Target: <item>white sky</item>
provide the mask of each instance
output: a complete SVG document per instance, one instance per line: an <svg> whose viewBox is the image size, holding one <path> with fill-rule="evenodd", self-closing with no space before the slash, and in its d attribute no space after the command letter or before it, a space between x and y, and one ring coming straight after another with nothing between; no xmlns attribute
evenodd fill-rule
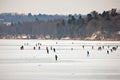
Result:
<svg viewBox="0 0 120 80"><path fill-rule="evenodd" d="M22 13L26 13L26 14L31 12L33 14L40 14L38 13L47 14L73 14L77 13L78 15L78 13L85 14L89 13L94 10L98 11L99 12L103 12L105 10L111 10L111 8L115 8L120 9L120 0L0 0L0 13L13 12Z"/></svg>

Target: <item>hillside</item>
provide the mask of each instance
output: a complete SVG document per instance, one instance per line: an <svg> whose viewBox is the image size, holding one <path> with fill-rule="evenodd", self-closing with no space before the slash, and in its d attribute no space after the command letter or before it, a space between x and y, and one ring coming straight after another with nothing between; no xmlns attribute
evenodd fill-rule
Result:
<svg viewBox="0 0 120 80"><path fill-rule="evenodd" d="M40 15L42 14L37 15L33 15L29 13L28 15L18 14L13 14L15 15L8 13L0 14L0 38L8 38L6 39L12 38L19 39L23 38L38 39L71 39L90 40L120 40L120 13L116 11L118 10L116 9L112 9L109 11L103 11L103 13L99 13L95 11L93 11L90 13L84 16L79 14L80 15L75 14L75 15L54 15Z"/></svg>

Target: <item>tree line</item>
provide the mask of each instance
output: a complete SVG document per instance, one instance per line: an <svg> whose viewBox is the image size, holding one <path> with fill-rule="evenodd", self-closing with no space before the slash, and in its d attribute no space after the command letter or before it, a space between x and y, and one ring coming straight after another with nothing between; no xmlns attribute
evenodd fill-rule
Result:
<svg viewBox="0 0 120 80"><path fill-rule="evenodd" d="M78 37L82 39L86 39L85 38L90 36L97 31L100 31L102 36L104 36L104 38L113 38L114 35L117 38L119 38L119 34L117 34L115 33L120 31L120 13L116 11L118 10L116 9L112 9L109 11L103 11L103 13L98 13L97 11L93 11L90 13L86 15L87 16L83 18L81 14L79 14L76 18L76 15L71 15L71 13L68 17L68 20L66 21L64 20L60 22L62 23L58 23L57 26L58 37L59 39L63 37L68 36L71 38L75 38L75 37L79 38ZM100 36L96 39L100 39L101 36Z"/></svg>

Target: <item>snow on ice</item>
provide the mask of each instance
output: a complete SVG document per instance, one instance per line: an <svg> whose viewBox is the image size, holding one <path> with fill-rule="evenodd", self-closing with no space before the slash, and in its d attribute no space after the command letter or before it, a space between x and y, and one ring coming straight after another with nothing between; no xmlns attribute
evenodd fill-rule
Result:
<svg viewBox="0 0 120 80"><path fill-rule="evenodd" d="M89 41L69 40L0 40L0 80L120 80L120 41Z"/></svg>

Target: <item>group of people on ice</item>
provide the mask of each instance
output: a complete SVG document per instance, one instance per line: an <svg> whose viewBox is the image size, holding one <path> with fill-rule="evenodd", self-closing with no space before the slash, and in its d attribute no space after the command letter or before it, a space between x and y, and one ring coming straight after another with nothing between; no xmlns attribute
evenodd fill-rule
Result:
<svg viewBox="0 0 120 80"><path fill-rule="evenodd" d="M103 49L107 50L106 53L109 54L109 53L117 50L118 48L118 46L109 46L109 44L107 49L107 46L99 46L97 47L98 51L105 50ZM50 49L51 50L55 53L56 51L56 49L51 46L46 46L48 45L45 46L44 44L44 51L45 49L47 54L49 54ZM33 50L41 50L41 47L43 47L41 43L37 43L34 47L33 45ZM86 56L89 57L91 53L89 50L86 50ZM23 50L24 50L24 46L26 46L27 45L28 47L28 43L26 44L21 46L20 49ZM58 55L55 54L55 60L57 61L58 59ZM84 50L86 47L85 45L81 45L81 46ZM94 48L94 46L92 44L91 47L92 51ZM73 52L73 47L71 46L72 47L71 49ZM57 42L56 44L58 44Z"/></svg>
<svg viewBox="0 0 120 80"><path fill-rule="evenodd" d="M41 49L41 45L42 44L38 43L34 46L33 45L33 50L37 50L35 49L40 50ZM28 42L27 45L25 42L24 45L23 44L20 48L20 50L24 50L24 46L28 46ZM56 49L51 46L50 49L51 50L53 50L54 54L56 51ZM49 49L47 45L46 48L47 49L45 49L47 53L48 55L49 53ZM58 56L55 54L55 60L57 61L58 60Z"/></svg>
<svg viewBox="0 0 120 80"><path fill-rule="evenodd" d="M114 46L110 48L110 46L108 46L107 53L108 54L111 52L116 51L118 48L118 46ZM104 46L100 47L102 46L98 47L98 49L100 52L103 48L104 50Z"/></svg>

